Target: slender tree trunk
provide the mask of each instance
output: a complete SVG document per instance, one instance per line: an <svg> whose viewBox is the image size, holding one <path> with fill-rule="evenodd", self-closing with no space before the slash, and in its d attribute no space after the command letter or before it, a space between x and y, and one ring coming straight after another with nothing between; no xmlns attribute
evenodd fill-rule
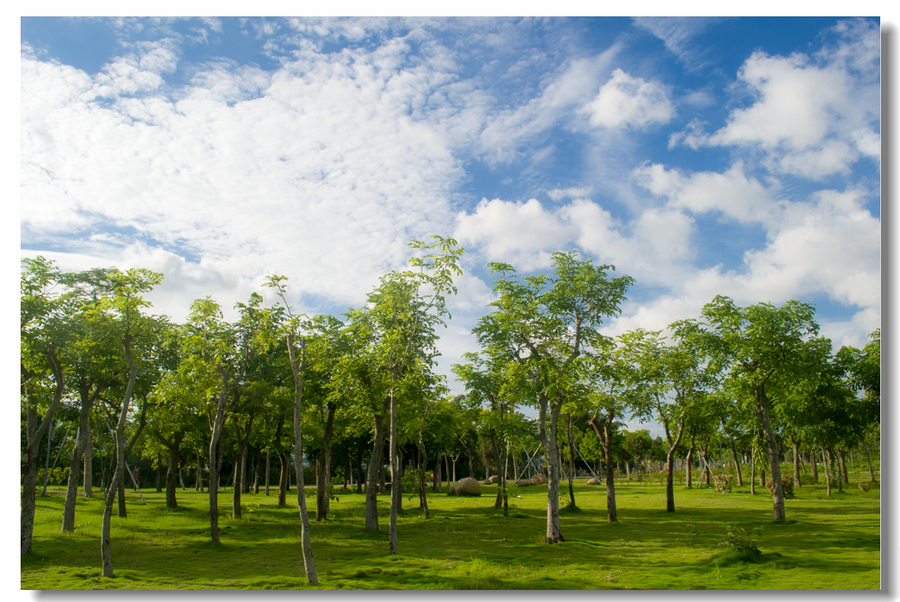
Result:
<svg viewBox="0 0 900 602"><path fill-rule="evenodd" d="M818 484L819 480L818 475L818 460L816 451L811 451L809 455L810 455L810 459L812 478L814 483Z"/></svg>
<svg viewBox="0 0 900 602"><path fill-rule="evenodd" d="M244 469L243 471L244 455L240 443L234 457L235 463L234 470L232 500L232 519L238 519L242 518L241 505L241 499L243 488L243 479Z"/></svg>
<svg viewBox="0 0 900 602"><path fill-rule="evenodd" d="M391 480L391 498L389 525L389 554L394 555L398 554L397 527L397 518L402 502L402 479L399 452L398 412L396 391L392 387L390 395L390 450ZM399 369L394 368L392 375L392 380L395 384L399 379Z"/></svg>
<svg viewBox="0 0 900 602"><path fill-rule="evenodd" d="M870 472L871 482L876 482L873 466L871 460L868 444L864 440L863 444L863 448L866 458L867 462Z"/></svg>
<svg viewBox="0 0 900 602"><path fill-rule="evenodd" d="M792 445L793 457L793 477L794 487L798 488L801 487L800 476L800 464L799 441L795 440L794 436L790 434L790 440Z"/></svg>
<svg viewBox="0 0 900 602"><path fill-rule="evenodd" d="M832 483L834 472L829 451L827 448L823 448L823 455L826 478L826 495L831 498L832 492Z"/></svg>
<svg viewBox="0 0 900 602"><path fill-rule="evenodd" d="M266 450L265 473L265 495L268 496L270 495L270 468L271 470L270 462L271 450L267 448Z"/></svg>
<svg viewBox="0 0 900 602"><path fill-rule="evenodd" d="M93 401L90 392L90 387L85 381L81 385L81 406L78 435L72 455L66 495L64 506L62 524L62 532L74 532L75 524L75 513L78 490L79 470L82 464L83 454L87 444L87 433Z"/></svg>
<svg viewBox="0 0 900 602"><path fill-rule="evenodd" d="M760 384L755 393L755 410L767 442L769 466L773 483L773 515L775 521L783 521L785 517L784 498L780 465L780 452L769 417L768 401L764 386Z"/></svg>
<svg viewBox="0 0 900 602"><path fill-rule="evenodd" d="M307 510L303 466L303 455L301 421L302 413L302 393L303 387L302 380L298 382L298 370L295 366L294 428L294 460L297 490L298 508L301 521L301 544L304 562L305 573L310 585L319 585L311 545L310 523ZM293 347L289 340L289 347Z"/></svg>
<svg viewBox="0 0 900 602"><path fill-rule="evenodd" d="M177 475L179 459L178 447L183 433L176 434L175 444L169 447L168 462L168 466L166 478L166 507L170 509L174 509L178 507L176 498L177 480Z"/></svg>
<svg viewBox="0 0 900 602"><path fill-rule="evenodd" d="M424 511L424 516L426 519L430 518L427 499L426 477L425 479L427 457L424 442L423 432L420 428L418 445L419 465L419 488L420 506Z"/></svg>
<svg viewBox="0 0 900 602"><path fill-rule="evenodd" d="M561 532L559 513L559 456L557 442L557 432L558 418L563 400L557 399L551 403L542 392L539 397L540 409L539 419L540 427L540 435L548 466L547 523L546 542L550 544L564 542ZM549 409L550 415L548 420L547 414Z"/></svg>
<svg viewBox="0 0 900 602"><path fill-rule="evenodd" d="M756 490L756 465L757 463L755 446L751 450L751 464L750 487L750 494L755 496Z"/></svg>
<svg viewBox="0 0 900 602"><path fill-rule="evenodd" d="M129 367L129 375L115 433L116 457L116 467L106 495L101 528L101 545L102 577L113 577L113 570L111 546L111 516L114 499L124 479L126 447L124 439L128 412L133 392L137 374L137 368L132 359L130 344L130 335L126 335L124 345L125 359Z"/></svg>
<svg viewBox="0 0 900 602"><path fill-rule="evenodd" d="M216 544L220 543L218 523L218 496L220 463L219 459L221 452L219 443L223 430L226 417L226 408L228 397L227 381L223 375L222 390L218 397L216 414L213 425L209 448L209 482L208 486L210 527L211 540Z"/></svg>
<svg viewBox="0 0 900 602"><path fill-rule="evenodd" d="M685 465L686 483L686 488L692 488L692 474L693 454L695 446L695 434L692 432Z"/></svg>
<svg viewBox="0 0 900 602"><path fill-rule="evenodd" d="M280 470L279 487L278 502L278 506L282 507L286 506L286 498L289 487L290 461L288 452L284 451L279 452Z"/></svg>
<svg viewBox="0 0 900 602"><path fill-rule="evenodd" d="M573 417L570 415L567 416L567 440L569 455L569 466L568 485L570 501L570 507L574 509L576 506L573 483L575 474L575 452L573 426Z"/></svg>
<svg viewBox="0 0 900 602"><path fill-rule="evenodd" d="M845 452L842 448L838 448L837 452L839 463L842 483L849 484L849 477L846 465Z"/></svg>
<svg viewBox="0 0 900 602"><path fill-rule="evenodd" d="M258 495L259 491L259 468L260 460L258 450L254 452L254 459L253 466L254 464L253 487L253 493Z"/></svg>
<svg viewBox="0 0 900 602"><path fill-rule="evenodd" d="M503 451L497 440L496 431L493 427L489 430L490 442L494 457L498 467L498 487L494 507L496 509L502 509L505 489L505 471L499 468L502 462L501 458ZM490 477L486 476L486 480Z"/></svg>
<svg viewBox="0 0 900 602"><path fill-rule="evenodd" d="M317 476L316 521L321 521L327 519L331 490L331 473L332 451L331 441L333 434L334 419L337 407L334 403L328 402L327 407L327 416L324 429L322 448L317 459Z"/></svg>
<svg viewBox="0 0 900 602"><path fill-rule="evenodd" d="M444 454L438 451L437 456L435 463L434 476L432 484L432 490L435 492L440 492L442 488L442 465Z"/></svg>
<svg viewBox="0 0 900 602"><path fill-rule="evenodd" d="M367 467L365 494L366 498L365 513L365 529L369 532L374 532L379 530L377 507L377 497L379 488L378 479L383 462L384 436L384 414L375 414L374 419L374 439L372 451Z"/></svg>
<svg viewBox="0 0 900 602"><path fill-rule="evenodd" d="M93 456L92 452L93 446L90 416L89 415L85 432L85 445L83 457L83 498L93 498L93 486L92 488L93 473L92 468Z"/></svg>
<svg viewBox="0 0 900 602"><path fill-rule="evenodd" d="M739 457L736 453L734 439L733 437L729 437L730 446L734 462L737 481L737 486L743 486L743 480L741 470L741 463Z"/></svg>

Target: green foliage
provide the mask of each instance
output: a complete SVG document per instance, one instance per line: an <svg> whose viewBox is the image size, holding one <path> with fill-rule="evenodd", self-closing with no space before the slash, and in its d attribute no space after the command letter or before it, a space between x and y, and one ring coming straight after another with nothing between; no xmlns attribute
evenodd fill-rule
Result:
<svg viewBox="0 0 900 602"><path fill-rule="evenodd" d="M795 499L794 490L793 478L786 476L782 478L782 482L783 494L785 499ZM766 484L766 488L774 495L774 482L770 479Z"/></svg>
<svg viewBox="0 0 900 602"><path fill-rule="evenodd" d="M726 527L726 539L718 544L718 545L727 547L743 556L753 556L762 554L753 539L754 534L757 538L761 538L760 527L755 527L748 533L744 528L729 523Z"/></svg>
<svg viewBox="0 0 900 602"><path fill-rule="evenodd" d="M715 485L716 493L732 493L732 484L736 476L726 473L712 474Z"/></svg>

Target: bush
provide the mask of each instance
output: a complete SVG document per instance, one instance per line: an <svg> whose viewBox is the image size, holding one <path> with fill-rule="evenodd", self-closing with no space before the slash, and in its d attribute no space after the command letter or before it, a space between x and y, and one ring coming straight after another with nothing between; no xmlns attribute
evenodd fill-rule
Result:
<svg viewBox="0 0 900 602"><path fill-rule="evenodd" d="M716 493L732 493L732 484L735 477L730 474L713 474L713 478L715 482Z"/></svg>
<svg viewBox="0 0 900 602"><path fill-rule="evenodd" d="M792 477L783 477L782 480L783 491L784 499L795 499L793 481ZM774 482L770 480L770 481L765 484L770 493L774 495Z"/></svg>

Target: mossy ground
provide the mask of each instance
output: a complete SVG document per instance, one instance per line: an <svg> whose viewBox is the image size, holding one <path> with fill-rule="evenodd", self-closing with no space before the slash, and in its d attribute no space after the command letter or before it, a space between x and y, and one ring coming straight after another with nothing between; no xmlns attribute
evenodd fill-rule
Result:
<svg viewBox="0 0 900 602"><path fill-rule="evenodd" d="M322 589L827 589L838 590L880 588L880 507L878 486L865 493L852 484L841 494L825 497L824 485L804 485L786 505L787 521L773 522L771 498L763 487L752 497L747 486L719 495L713 489L676 487L676 513L665 513L665 488L656 483L617 483L618 523L607 523L605 488L576 483L577 512L563 507L560 517L564 543L553 545L544 544L547 486L521 487L507 518L493 508L496 486L484 486L482 497L453 497L435 493L428 496L432 517L424 520L417 499L406 498L398 523L399 555L389 556L387 526L389 496L379 496L381 533L364 531L364 496L338 490L328 521L312 523L312 546ZM21 561L21 589L55 590L62 589L306 589L300 546L300 526L294 491L287 507L277 507L277 495L243 495L243 519L231 519L230 491L220 494L221 545L209 542L208 496L189 491L178 491L179 510L166 510L164 493L144 492L145 506L135 492L127 491L128 518L112 520L114 578L100 577L101 498L78 500L75 534L60 534L64 491L52 488L48 497L38 497L33 553ZM741 555L722 546L729 523L751 532L762 555ZM561 506L569 501L566 486Z"/></svg>

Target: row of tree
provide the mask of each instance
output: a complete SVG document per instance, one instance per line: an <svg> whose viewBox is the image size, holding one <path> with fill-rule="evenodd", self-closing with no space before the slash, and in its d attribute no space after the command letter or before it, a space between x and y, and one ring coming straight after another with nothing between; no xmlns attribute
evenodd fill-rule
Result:
<svg viewBox="0 0 900 602"><path fill-rule="evenodd" d="M543 467L549 475L547 542L561 541L558 496L564 458L569 461L570 503L574 504L571 480L578 457L596 458L580 440L589 424L606 459L608 518L616 521L613 459L619 457L617 421L630 415L661 422L666 433L667 506L674 511L673 468L681 448L708 453L710 437L742 439L764 442L773 478L776 520L784 518L779 462L785 439L791 441L796 459L799 444L816 445L829 451L851 447L878 424L879 335L862 351L845 348L832 357L829 341L818 337L811 306L795 302L740 308L721 296L704 308L701 318L671 324L668 334L637 330L612 339L599 333L604 320L618 313L632 278L610 278L611 266L596 266L572 253L555 253L553 273L520 276L507 264L493 264L495 301L474 332L482 348L453 368L468 394L451 398L443 378L434 372L439 327L449 318L445 296L454 293L461 251L454 240L435 237L429 242L412 241L410 269L386 273L361 309L349 309L344 319L298 314L291 303L286 277L274 275L267 281L280 303L266 307L259 293L237 306L239 319L227 322L219 305L209 298L196 300L184 325L148 313L144 297L163 277L147 270L98 269L66 274L42 257L24 261L21 295L21 337L23 440L22 554L31 552L40 443L58 411L79 425L71 457L62 529L72 532L82 463L85 495L91 495L94 428L116 449L106 490L101 542L104 575L113 575L110 545L112 507L116 500L123 517L126 461L136 445L167 466L166 497L168 507L177 507L176 491L183 466L196 464L197 484L202 490L204 467L208 472L210 538L220 542L218 499L222 469L230 463L233 483L232 516L239 517L251 463L257 468L262 454L277 458L281 504L294 470L306 576L317 583L304 488L304 448L316 477L316 519L328 515L335 444L351 478L353 465L366 488L365 529L380 530L375 495L384 490L386 450L391 484L403 483L403 458L412 459L420 506L428 517L426 470L434 466L438 484L442 460L468 456L467 474L474 476L473 457L494 466L501 480L496 505L508 512L508 452L530 436L524 408L535 408ZM398 553L397 515L402 503L402 487L392 485L389 524L390 553ZM536 460L534 450L520 444L523 462ZM636 462L640 444L627 446Z"/></svg>

